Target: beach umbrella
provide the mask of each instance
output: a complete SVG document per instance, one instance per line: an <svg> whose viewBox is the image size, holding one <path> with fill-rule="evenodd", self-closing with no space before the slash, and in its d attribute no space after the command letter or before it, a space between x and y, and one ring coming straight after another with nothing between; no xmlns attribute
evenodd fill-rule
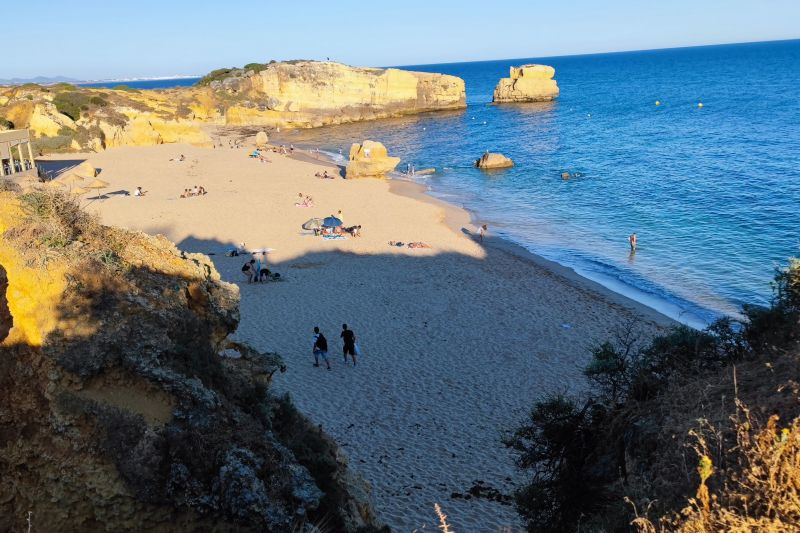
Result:
<svg viewBox="0 0 800 533"><path fill-rule="evenodd" d="M343 223L339 218L332 216L328 216L330 217L326 217L323 221L323 227L338 227L343 225Z"/></svg>
<svg viewBox="0 0 800 533"><path fill-rule="evenodd" d="M66 176L58 178L57 181L61 183L72 184L77 183L81 181L85 181L86 178L73 173Z"/></svg>
<svg viewBox="0 0 800 533"><path fill-rule="evenodd" d="M107 182L99 179L95 179L91 184L85 185L85 188L98 190L98 195L97 199L101 197L99 190L103 189L111 185Z"/></svg>
<svg viewBox="0 0 800 533"><path fill-rule="evenodd" d="M302 224L302 228L306 230L310 230L319 229L323 226L323 219L319 218L312 218Z"/></svg>

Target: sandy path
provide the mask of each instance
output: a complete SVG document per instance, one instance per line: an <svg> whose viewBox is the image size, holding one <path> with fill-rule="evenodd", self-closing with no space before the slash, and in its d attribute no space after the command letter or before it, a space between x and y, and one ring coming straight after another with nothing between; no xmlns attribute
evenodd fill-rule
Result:
<svg viewBox="0 0 800 533"><path fill-rule="evenodd" d="M242 283L242 323L235 336L261 349L282 353L290 370L275 380L275 392L289 392L300 409L334 436L350 457L351 465L371 483L379 515L394 531L433 530L436 524L433 504L440 503L456 532L518 530L522 525L513 507L486 500L450 498L453 492L465 493L478 479L508 494L520 480L510 454L500 444L500 435L522 417L540 393L580 389L588 346L606 338L614 327L636 316L660 320L640 306L554 272L490 242L483 247L457 229L468 222L464 213L439 204L391 193L389 182L373 180L321 180L313 177L316 165L275 155L270 165L247 159L247 150L210 150L175 145L111 150L90 158L114 191L142 186L149 193L143 198L116 196L88 207L100 212L105 222L168 236L184 250L220 254L230 245L244 240L250 247L271 247L270 265L285 278L284 282L247 286L239 272L244 258L213 257L225 280ZM303 233L298 226L313 215L323 217L342 209L346 224L363 224L363 238L329 242ZM342 364L339 334L343 321L351 325L365 354L356 368ZM317 324L329 339L333 371L312 367L311 330ZM388 240L422 240L434 246L429 251L389 248ZM202 184L210 193L200 198L176 199L182 189ZM313 196L317 207L309 209L293 207L298 191ZM167 161L185 153L185 162Z"/></svg>

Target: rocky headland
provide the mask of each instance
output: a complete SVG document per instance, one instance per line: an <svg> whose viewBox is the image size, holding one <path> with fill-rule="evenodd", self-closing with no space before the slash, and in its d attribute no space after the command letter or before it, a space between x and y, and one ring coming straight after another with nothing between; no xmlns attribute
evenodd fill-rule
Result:
<svg viewBox="0 0 800 533"><path fill-rule="evenodd" d="M37 149L42 152L87 150L96 151L119 146L139 146L181 142L210 147L213 141L207 132L208 126L257 126L261 128L307 128L466 107L465 87L463 79L452 76L395 69L360 68L331 62L288 61L263 64L253 64L241 69L220 69L209 74L195 86L161 90L140 90L122 86L112 89L96 89L64 84L45 86L30 84L0 89L0 129L29 128L37 140Z"/></svg>
<svg viewBox="0 0 800 533"><path fill-rule="evenodd" d="M559 89L556 82L553 78L555 74L555 70L552 66L533 64L516 67L510 67L510 77L500 79L494 91L493 103L516 103L553 101L559 94Z"/></svg>
<svg viewBox="0 0 800 533"><path fill-rule="evenodd" d="M270 383L285 367L280 357L228 340L239 323L239 291L235 285L223 282L208 256L182 253L163 237L102 226L64 196L44 190L26 193L0 192L0 496L0 531L22 530L30 510L35 529L51 531L102 530L131 531L307 531L312 524L323 522L337 531L377 531L367 485L351 473L335 442L295 410L290 401L270 394Z"/></svg>

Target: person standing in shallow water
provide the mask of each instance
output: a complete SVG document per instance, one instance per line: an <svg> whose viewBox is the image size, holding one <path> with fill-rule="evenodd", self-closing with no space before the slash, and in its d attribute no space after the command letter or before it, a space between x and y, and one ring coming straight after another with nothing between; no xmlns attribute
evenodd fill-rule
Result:
<svg viewBox="0 0 800 533"><path fill-rule="evenodd" d="M479 229L479 233L480 241L483 242L485 234L488 232L488 228L486 224L483 224Z"/></svg>
<svg viewBox="0 0 800 533"><path fill-rule="evenodd" d="M637 238L636 233L632 233L629 237L629 242L631 250L631 252L636 252L637 244Z"/></svg>
<svg viewBox="0 0 800 533"><path fill-rule="evenodd" d="M348 328L347 324L343 324L342 329L343 330L340 336L343 340L343 353L345 365L347 362L347 358L348 352L351 356L353 361L353 365L356 366L356 355L355 344L356 340L354 332Z"/></svg>

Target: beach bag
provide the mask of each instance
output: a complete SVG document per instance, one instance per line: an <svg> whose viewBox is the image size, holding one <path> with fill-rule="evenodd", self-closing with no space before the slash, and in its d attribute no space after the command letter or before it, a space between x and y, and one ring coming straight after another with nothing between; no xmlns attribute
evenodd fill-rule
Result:
<svg viewBox="0 0 800 533"><path fill-rule="evenodd" d="M245 263L242 267L241 270L242 272L246 272L249 271L250 267L250 265L249 263Z"/></svg>

